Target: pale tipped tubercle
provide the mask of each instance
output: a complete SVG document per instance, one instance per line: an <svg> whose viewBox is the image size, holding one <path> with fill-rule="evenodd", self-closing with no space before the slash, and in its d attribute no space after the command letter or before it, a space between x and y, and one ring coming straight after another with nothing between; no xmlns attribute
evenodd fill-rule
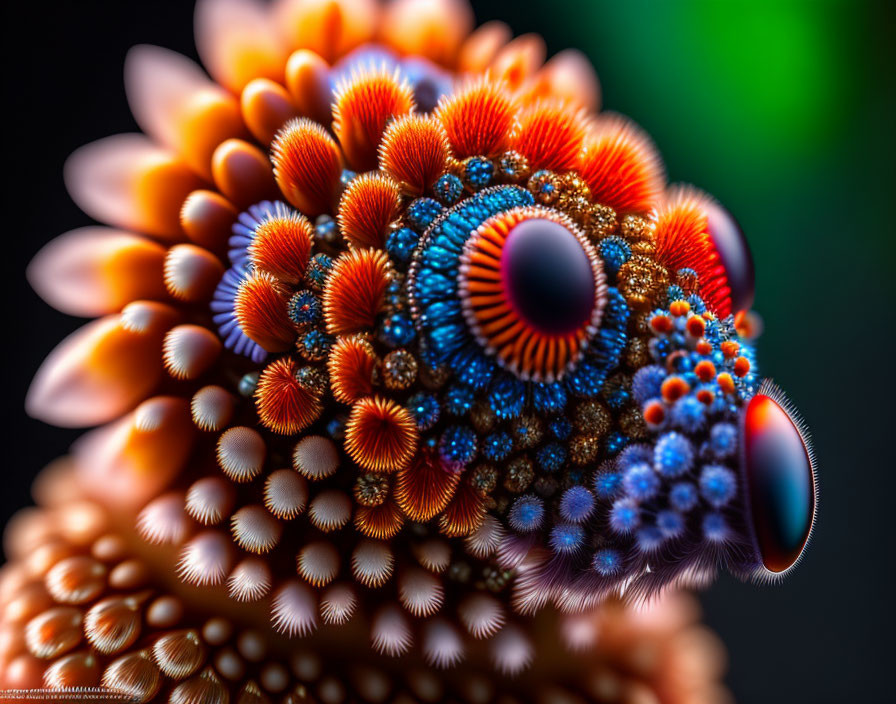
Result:
<svg viewBox="0 0 896 704"><path fill-rule="evenodd" d="M164 264L164 284L167 291L172 297L187 303L200 303L209 301L224 272L223 266L218 258L205 248L192 244L183 243L171 247L165 255Z"/></svg>
<svg viewBox="0 0 896 704"><path fill-rule="evenodd" d="M230 483L219 477L205 477L198 480L191 485L186 495L186 510L196 521L204 525L213 525L221 522L231 512L235 499L233 488Z"/></svg>
<svg viewBox="0 0 896 704"><path fill-rule="evenodd" d="M425 617L433 614L440 609L444 601L444 589L440 578L435 576L428 572L417 568L408 568L400 577L398 582L399 596L402 606L417 617Z"/></svg>
<svg viewBox="0 0 896 704"><path fill-rule="evenodd" d="M207 531L198 535L185 545L181 553L177 568L178 575L185 581L198 586L220 584L228 573L232 557L230 540L225 535L216 531Z"/></svg>
<svg viewBox="0 0 896 704"><path fill-rule="evenodd" d="M371 639L374 649L383 654L396 657L408 652L413 642L413 637L407 617L396 604L385 604L374 616L371 627Z"/></svg>
<svg viewBox="0 0 896 704"><path fill-rule="evenodd" d="M219 338L207 328L196 325L180 325L173 328L166 334L163 344L163 362L168 373L174 378L180 380L192 380L198 378L214 364L222 348Z"/></svg>
<svg viewBox="0 0 896 704"><path fill-rule="evenodd" d="M282 524L273 517L261 505L248 505L238 510L231 518L231 531L235 542L242 548L250 552L259 553L268 552L276 546L282 533Z"/></svg>
<svg viewBox="0 0 896 704"><path fill-rule="evenodd" d="M291 637L296 635L304 636L316 629L318 622L316 597L313 591L307 586L297 580L291 580L283 585L274 593L271 604L271 619L273 627L279 632Z"/></svg>
<svg viewBox="0 0 896 704"><path fill-rule="evenodd" d="M344 526L351 516L351 499L343 492L335 489L321 492L311 501L308 511L308 516L312 524L319 529L325 532L336 530Z"/></svg>
<svg viewBox="0 0 896 704"><path fill-rule="evenodd" d="M314 541L304 546L300 551L297 557L297 569L299 574L313 586L320 587L330 583L338 574L340 563L340 558L335 546L331 543L326 541Z"/></svg>
<svg viewBox="0 0 896 704"><path fill-rule="evenodd" d="M381 587L391 576L395 560L392 550L385 542L367 539L358 543L353 551L351 562L353 575L357 581L366 586L373 588Z"/></svg>
<svg viewBox="0 0 896 704"><path fill-rule="evenodd" d="M320 605L321 618L325 624L339 625L347 622L353 615L357 607L357 595L352 585L344 583L336 583L328 587L322 594Z"/></svg>
<svg viewBox="0 0 896 704"><path fill-rule="evenodd" d="M291 469L280 469L270 474L265 482L264 495L265 506L275 516L283 520L289 520L296 517L305 509L308 499L308 488L307 481L301 476Z"/></svg>
<svg viewBox="0 0 896 704"><path fill-rule="evenodd" d="M293 453L293 467L301 474L312 481L324 479L334 474L339 466L339 453L333 441L323 436L313 435L307 436L297 443Z"/></svg>
<svg viewBox="0 0 896 704"><path fill-rule="evenodd" d="M145 506L138 515L136 524L138 532L144 540L156 544L178 544L186 538L190 530L190 521L185 511L185 500L182 492L170 492L155 499Z"/></svg>
<svg viewBox="0 0 896 704"><path fill-rule="evenodd" d="M238 564L228 578L228 588L230 596L239 601L255 601L262 598L269 592L272 582L272 576L268 565L264 560L255 558L246 558Z"/></svg>
<svg viewBox="0 0 896 704"><path fill-rule="evenodd" d="M266 448L265 441L257 431L246 426L235 426L224 432L219 438L217 446L217 454L218 464L229 478L237 482L245 482L251 480L261 471L266 455Z"/></svg>
<svg viewBox="0 0 896 704"><path fill-rule="evenodd" d="M208 432L219 431L225 428L232 416L234 407L234 397L223 387L215 385L209 385L198 390L194 395L191 401L191 415L194 423L200 430Z"/></svg>

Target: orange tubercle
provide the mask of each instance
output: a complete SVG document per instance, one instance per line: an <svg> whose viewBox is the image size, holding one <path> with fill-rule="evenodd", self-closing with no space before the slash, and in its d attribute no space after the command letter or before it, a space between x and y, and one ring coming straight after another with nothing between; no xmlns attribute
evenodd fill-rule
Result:
<svg viewBox="0 0 896 704"><path fill-rule="evenodd" d="M394 501L388 500L378 506L359 506L356 512L354 522L359 532L368 537L380 540L385 540L394 536L401 528L404 522L404 517Z"/></svg>
<svg viewBox="0 0 896 704"><path fill-rule="evenodd" d="M399 506L412 521L426 522L442 511L450 501L461 477L460 473L448 471L441 463L435 453L424 451L417 455L411 465L399 472L395 489L395 498Z"/></svg>
<svg viewBox="0 0 896 704"><path fill-rule="evenodd" d="M372 376L377 363L376 355L370 343L360 336L339 337L331 350L327 362L333 396L339 402L350 403L369 395L373 392Z"/></svg>
<svg viewBox="0 0 896 704"><path fill-rule="evenodd" d="M295 284L303 279L308 263L313 242L313 227L308 219L298 214L291 214L282 216L273 216L260 223L255 231L255 235L248 249L249 258L255 267L271 274L281 280Z"/></svg>
<svg viewBox="0 0 896 704"><path fill-rule="evenodd" d="M288 318L286 300L278 282L270 275L263 272L255 272L240 285L235 302L235 313L243 332L269 352L283 352L291 346L296 336Z"/></svg>
<svg viewBox="0 0 896 704"><path fill-rule="evenodd" d="M501 83L482 78L443 98L436 111L436 115L442 124L454 155L460 159L475 155L496 156L507 149L515 118L515 107L509 94Z"/></svg>
<svg viewBox="0 0 896 704"><path fill-rule="evenodd" d="M648 213L656 204L663 191L665 178L663 165L649 137L627 119L617 116L600 118L589 133L579 162L579 172L591 190L592 196L596 202L609 206L621 213Z"/></svg>
<svg viewBox="0 0 896 704"><path fill-rule="evenodd" d="M341 156L338 146L322 126L306 118L289 121L277 134L271 146L276 182L287 199L302 212L311 217L330 211L334 202L342 170Z"/></svg>
<svg viewBox="0 0 896 704"><path fill-rule="evenodd" d="M546 169L556 171L567 171L576 168L586 132L585 114L582 110L560 101L547 100L538 102L520 113L518 126L512 138L512 147L527 158L532 169Z"/></svg>
<svg viewBox="0 0 896 704"><path fill-rule="evenodd" d="M345 430L345 450L358 465L367 470L377 472L393 472L406 467L414 456L419 440L419 434L409 411L392 400L378 397L368 397L356 401L352 408Z"/></svg>
<svg viewBox="0 0 896 704"><path fill-rule="evenodd" d="M376 169L378 148L387 123L391 118L411 112L415 106L410 86L396 75L380 72L361 72L339 87L333 103L333 119L332 128L350 165L358 172Z"/></svg>
<svg viewBox="0 0 896 704"><path fill-rule="evenodd" d="M445 169L448 159L448 143L440 122L436 118L413 114L397 117L385 129L380 147L380 167L402 185L404 192L413 195L420 195L429 189Z"/></svg>
<svg viewBox="0 0 896 704"><path fill-rule="evenodd" d="M299 384L296 378L297 364L289 358L281 358L268 365L260 374L255 393L256 407L261 423L275 433L286 435L294 435L314 422L320 414L322 410L319 400L314 394Z"/></svg>
<svg viewBox="0 0 896 704"><path fill-rule="evenodd" d="M687 394L690 389L689 384L683 379L677 376L673 376L668 378L662 383L661 392L664 400L668 402L672 402Z"/></svg>
<svg viewBox="0 0 896 704"><path fill-rule="evenodd" d="M386 288L389 280L389 259L385 252L366 249L350 251L341 255L335 264L327 282L323 297L324 314L327 326L327 331L331 334L355 333L372 326L383 302Z"/></svg>
<svg viewBox="0 0 896 704"><path fill-rule="evenodd" d="M369 172L358 176L349 183L342 195L339 206L338 217L340 229L343 235L353 247L382 249L391 223L397 219L400 213L401 199L398 186L391 178L379 172Z"/></svg>
<svg viewBox="0 0 896 704"><path fill-rule="evenodd" d="M481 496L468 482L462 482L458 487L451 502L442 513L439 522L440 532L449 537L455 537L468 535L477 529L483 522L486 512L485 506Z"/></svg>

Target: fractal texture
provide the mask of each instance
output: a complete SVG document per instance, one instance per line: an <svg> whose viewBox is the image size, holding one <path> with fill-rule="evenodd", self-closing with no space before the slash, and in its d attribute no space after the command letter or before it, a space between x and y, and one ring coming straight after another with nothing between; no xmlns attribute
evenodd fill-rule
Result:
<svg viewBox="0 0 896 704"><path fill-rule="evenodd" d="M103 224L67 232L44 247L27 270L35 291L60 311L94 320L61 342L40 367L25 402L29 414L50 424L89 429L35 481L35 502L9 522L0 590L0 685L14 691L78 688L83 695L190 704L289 702L551 702L685 703L726 701L722 647L702 625L688 588L708 586L720 570L761 583L779 580L800 560L816 519L815 461L801 420L778 387L761 376L753 345L762 323L753 311L753 261L738 223L724 207L696 187L669 185L652 140L627 117L600 110L597 78L583 55L568 49L545 61L544 41L493 21L477 28L464 0L199 0L195 40L204 68L162 47L136 46L124 61L125 91L141 133L110 136L76 150L64 167L67 188L80 209Z"/></svg>

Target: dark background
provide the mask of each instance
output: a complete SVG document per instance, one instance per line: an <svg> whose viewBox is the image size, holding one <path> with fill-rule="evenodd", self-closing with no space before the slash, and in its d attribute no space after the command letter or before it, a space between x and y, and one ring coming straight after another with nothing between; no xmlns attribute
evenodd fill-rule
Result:
<svg viewBox="0 0 896 704"><path fill-rule="evenodd" d="M536 30L544 35L551 53L571 45L587 52L601 75L605 107L631 115L653 135L665 157L672 181L691 181L720 198L736 214L749 236L757 264L757 304L767 326L758 351L763 373L774 376L801 409L815 436L821 476L820 521L804 564L782 585L761 588L724 578L702 595L707 621L725 639L731 658L729 684L741 702L892 702L894 619L894 364L894 151L893 18L882 3L804 1L556 2L475 1L477 20L504 19L518 34ZM112 133L135 130L123 93L122 64L127 47L143 42L164 45L194 57L191 2L84 0L77 2L3 2L3 114L10 124L2 133L4 282L8 288L2 310L5 355L3 488L0 492L0 523L30 501L28 487L35 472L66 449L77 433L48 427L25 416L21 405L30 378L53 345L83 322L55 313L29 290L22 271L35 252L56 234L90 223L65 194L61 178L63 159L77 146Z"/></svg>

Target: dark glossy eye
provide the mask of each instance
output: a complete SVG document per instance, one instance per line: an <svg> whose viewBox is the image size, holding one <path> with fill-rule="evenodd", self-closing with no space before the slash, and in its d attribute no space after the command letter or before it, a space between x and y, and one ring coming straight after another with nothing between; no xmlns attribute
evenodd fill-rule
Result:
<svg viewBox="0 0 896 704"><path fill-rule="evenodd" d="M731 311L735 313L749 309L753 303L755 280L753 260L748 244L741 228L732 215L724 208L713 201L705 206L708 232L723 266L730 291L731 303Z"/></svg>
<svg viewBox="0 0 896 704"><path fill-rule="evenodd" d="M813 454L801 421L780 390L767 381L749 403L745 412L743 431L743 468L752 526L762 564L770 573L782 573L792 567L800 557L812 531L817 503Z"/></svg>
<svg viewBox="0 0 896 704"><path fill-rule="evenodd" d="M460 272L459 287L467 320L480 343L504 365L524 378L551 380L558 378L577 361L599 322L605 298L605 281L600 260L587 240L570 221L557 213L537 208L521 208L501 213L482 224L466 244Z"/></svg>

